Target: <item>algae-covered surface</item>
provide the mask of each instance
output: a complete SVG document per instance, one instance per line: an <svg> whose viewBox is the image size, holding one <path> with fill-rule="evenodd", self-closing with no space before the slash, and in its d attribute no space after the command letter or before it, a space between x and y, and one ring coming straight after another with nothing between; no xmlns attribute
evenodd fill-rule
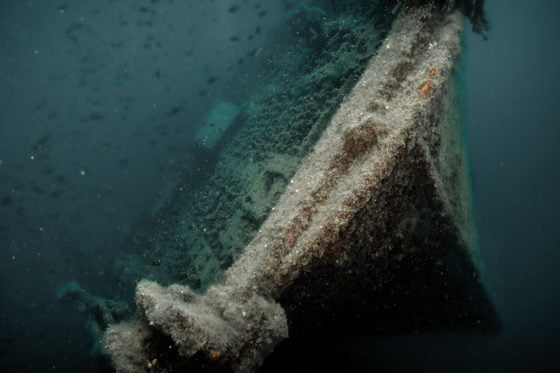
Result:
<svg viewBox="0 0 560 373"><path fill-rule="evenodd" d="M222 278L224 272L235 260L244 247L254 236L284 190L301 161L311 149L346 95L354 85L390 27L393 15L381 2L357 1L316 1L299 3L290 11L281 25L271 32L266 42L241 64L238 73L230 83L229 93L220 99L241 109L210 149L204 146L193 146L185 157L183 174L162 209L156 213L151 225L145 225L133 232L127 241L127 255L120 258L114 269L121 274L122 283L127 289L141 278L152 279L164 284L175 282L185 283L196 289L202 289ZM216 110L222 110L224 103L216 103ZM209 126L211 119L202 126Z"/></svg>
<svg viewBox="0 0 560 373"><path fill-rule="evenodd" d="M487 293L480 269L473 257L474 252L468 190L455 77L464 19L458 12L422 6L403 10L377 53L336 111L310 153L300 164L272 211L221 281L197 293L191 287L175 283L167 287L146 279L138 283L135 297L140 318L110 326L107 330L105 348L116 368L124 372L143 370L149 360L148 368L164 371L172 369L248 372L257 370L267 358L283 361L287 347L312 341L312 337L364 332L379 334L436 331L478 330L496 331L498 325L495 311Z"/></svg>
<svg viewBox="0 0 560 373"><path fill-rule="evenodd" d="M560 180L558 114L560 2L457 0L177 0L38 1L4 0L0 2L0 254L0 365L5 372L221 371L258 369L262 372L358 372L391 371L440 372L560 371L558 358L560 321L558 223ZM459 9L465 19L439 18ZM419 20L409 11L430 6ZM464 64L452 59L462 52ZM503 327L495 334L498 315Z"/></svg>

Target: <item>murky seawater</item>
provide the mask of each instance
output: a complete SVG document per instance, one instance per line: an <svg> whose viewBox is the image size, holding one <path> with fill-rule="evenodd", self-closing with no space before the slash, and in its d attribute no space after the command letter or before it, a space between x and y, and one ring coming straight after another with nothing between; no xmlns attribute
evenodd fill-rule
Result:
<svg viewBox="0 0 560 373"><path fill-rule="evenodd" d="M0 4L0 357L3 372L40 371L114 371L102 350L101 334L107 326L135 315L134 288L139 279L150 279L163 284L182 283L200 292L221 280L271 212L297 170L360 77L401 11L399 1L180 0L29 1L4 0ZM502 326L498 334L444 332L339 338L291 355L290 359L266 369L381 371L553 371L559 367L560 328L557 261L560 241L556 235L560 181L557 110L560 57L560 27L556 21L560 8L555 1L498 0L485 2L491 26L487 41L466 27L461 75L464 119L473 188L474 213L484 271Z"/></svg>

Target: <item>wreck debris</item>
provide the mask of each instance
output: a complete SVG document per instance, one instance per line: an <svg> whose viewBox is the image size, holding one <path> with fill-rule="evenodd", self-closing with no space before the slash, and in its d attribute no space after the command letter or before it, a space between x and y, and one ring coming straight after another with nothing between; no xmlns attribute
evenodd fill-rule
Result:
<svg viewBox="0 0 560 373"><path fill-rule="evenodd" d="M441 13L425 7L407 9L399 17L379 52L341 106L311 153L305 160L257 235L228 271L224 282L213 286L201 295L182 285L163 286L144 280L137 285L136 299L141 319L112 326L106 332L106 348L118 372L154 371L171 372L193 368L209 371L255 371L277 344L288 337L298 338L317 331L356 327L373 332L399 332L451 328L493 328L497 320L481 279L469 210L468 185L457 117L453 110L454 72L459 55L463 19L458 13Z"/></svg>

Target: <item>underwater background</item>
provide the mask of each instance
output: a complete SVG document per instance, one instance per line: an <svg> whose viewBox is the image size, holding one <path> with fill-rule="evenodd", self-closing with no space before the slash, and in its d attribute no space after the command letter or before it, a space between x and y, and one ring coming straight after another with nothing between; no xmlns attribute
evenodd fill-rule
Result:
<svg viewBox="0 0 560 373"><path fill-rule="evenodd" d="M147 277L166 283L181 281L200 289L217 280L256 230L332 113L319 110L326 101L335 107L357 78L389 27L392 15L386 5L361 9L367 1L315 1L316 8L299 1L168 1L1 1L0 5L0 357L3 371L112 371L107 361L97 358L92 335L96 328L74 303L65 301L64 290L73 283L94 294L131 303L134 281ZM560 133L557 110L560 57L560 5L553 0L535 2L498 0L485 2L492 28L487 41L467 30L464 54L464 112L474 191L474 212L486 274L503 327L497 335L461 334L367 337L331 341L313 361L322 361L320 370L387 371L551 371L560 368L560 291L558 222L560 179ZM362 42L363 46L339 59L321 57L322 51L339 51ZM368 33L353 24L374 24L379 34ZM207 143L222 125L227 138ZM261 128L260 123L271 123L279 112L283 116L273 128ZM212 158L212 147L218 147L228 160ZM196 144L201 125L208 129L205 140ZM188 247L188 258L175 256L181 247ZM313 98L295 106L295 97ZM174 211L176 205L189 206L188 211ZM227 124L211 117L217 111ZM322 39L321 34L341 36Z"/></svg>

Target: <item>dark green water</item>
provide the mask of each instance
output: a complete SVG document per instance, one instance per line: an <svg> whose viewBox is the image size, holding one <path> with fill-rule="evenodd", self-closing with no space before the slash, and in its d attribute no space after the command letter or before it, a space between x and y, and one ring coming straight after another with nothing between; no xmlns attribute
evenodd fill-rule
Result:
<svg viewBox="0 0 560 373"><path fill-rule="evenodd" d="M74 304L58 300L59 289L74 280L91 293L131 303L134 283L144 277L167 283L179 281L200 289L219 279L262 223L300 162L316 140L341 99L350 90L391 23L390 3L372 6L370 1L253 1L171 1L4 1L0 2L0 352L3 371L112 371L105 361L92 353L91 319L103 324L103 317L85 314ZM560 57L560 28L556 22L560 7L554 2L495 1L486 4L492 27L488 42L471 32L466 33L464 70L467 137L475 190L475 215L485 269L504 328L497 336L457 334L359 338L333 341L322 351L313 350L324 371L553 371L559 368L560 326L557 218L560 208L559 131L557 110ZM202 125L210 130L223 125L213 149L200 145L195 136ZM215 118L227 116L224 101L242 113L220 125Z"/></svg>

